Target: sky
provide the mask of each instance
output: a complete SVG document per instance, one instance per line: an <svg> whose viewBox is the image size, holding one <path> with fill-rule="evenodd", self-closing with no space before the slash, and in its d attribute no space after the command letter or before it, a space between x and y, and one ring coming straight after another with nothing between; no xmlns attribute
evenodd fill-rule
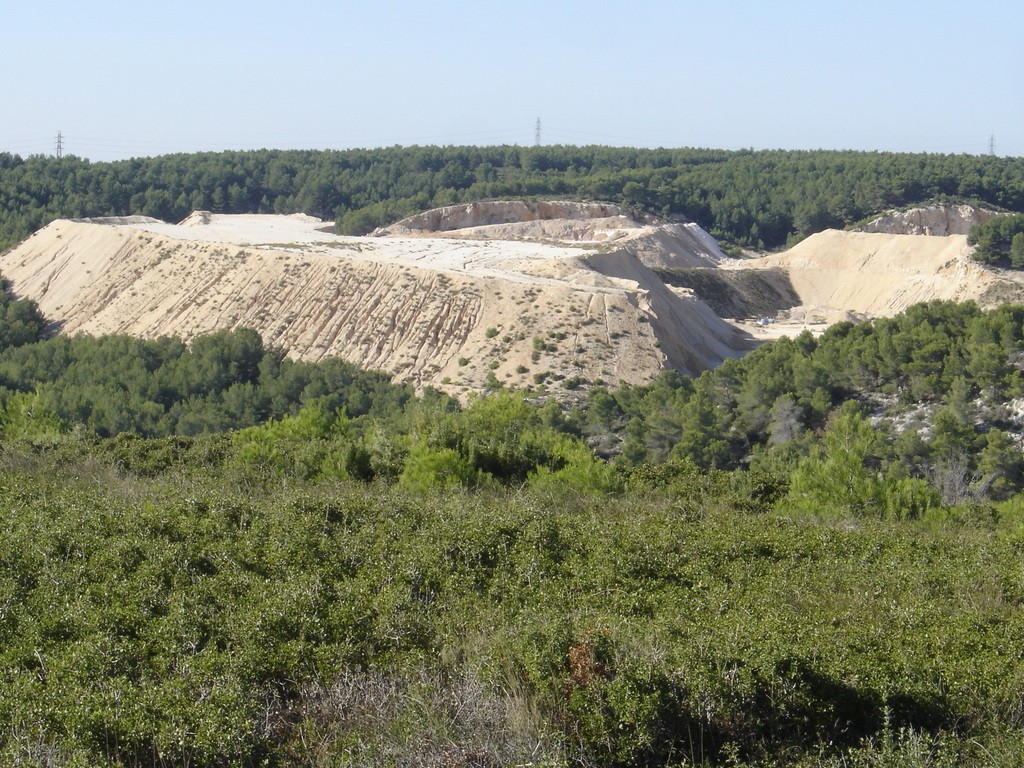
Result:
<svg viewBox="0 0 1024 768"><path fill-rule="evenodd" d="M1024 157L1024 4L1020 0L841 2L825 0L633 2L530 0L514 2L262 0L177 0L173 3L108 0L12 0L0 23L0 153L55 154L59 132L63 153L100 161L169 153L237 149L338 149L400 145L532 145L539 117L543 144L661 147L832 149L984 154Z"/></svg>

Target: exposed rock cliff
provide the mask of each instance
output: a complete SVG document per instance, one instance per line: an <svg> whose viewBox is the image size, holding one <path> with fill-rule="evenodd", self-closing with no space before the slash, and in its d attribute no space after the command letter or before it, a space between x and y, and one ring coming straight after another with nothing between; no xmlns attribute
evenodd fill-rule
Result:
<svg viewBox="0 0 1024 768"><path fill-rule="evenodd" d="M598 219L609 219L625 227L637 227L638 223L628 217L618 206L608 203L600 203L561 201L533 201L514 200L510 201L477 202L441 207L409 217L389 226L374 231L371 236L407 236L419 234L436 234L479 227L559 220L580 221Z"/></svg>
<svg viewBox="0 0 1024 768"><path fill-rule="evenodd" d="M958 205L933 205L901 211L889 212L860 227L858 231L873 233L938 236L967 235L971 227L985 222L998 215L997 212L966 204Z"/></svg>

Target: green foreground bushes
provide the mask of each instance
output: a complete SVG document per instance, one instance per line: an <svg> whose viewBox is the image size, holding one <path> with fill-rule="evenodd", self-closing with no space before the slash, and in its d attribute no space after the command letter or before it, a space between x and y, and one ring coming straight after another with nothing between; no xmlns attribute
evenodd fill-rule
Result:
<svg viewBox="0 0 1024 768"><path fill-rule="evenodd" d="M678 472L655 483L633 477L649 490L594 497L541 485L537 490L409 490L397 485L240 472L236 465L210 461L231 437L178 441L179 458L140 476L110 454L72 438L54 439L46 450L5 446L0 463L0 763L25 765L688 765L1010 765L1024 760L1024 666L1021 659L1024 527L1014 504L911 521L752 512L732 495L729 475ZM191 469L188 460L205 452L206 470Z"/></svg>

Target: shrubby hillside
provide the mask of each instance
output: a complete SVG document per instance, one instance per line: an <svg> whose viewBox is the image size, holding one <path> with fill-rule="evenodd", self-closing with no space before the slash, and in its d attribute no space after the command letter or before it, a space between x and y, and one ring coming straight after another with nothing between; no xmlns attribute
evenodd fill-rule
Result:
<svg viewBox="0 0 1024 768"><path fill-rule="evenodd" d="M231 439L197 438L155 474L141 474L105 451L170 456L168 441L5 443L0 468L0 563L0 761L9 765L157 766L293 765L578 766L890 766L1014 765L1022 759L1020 505L933 513L921 521L885 520L831 508L783 515L750 506L728 474L687 471L635 478L634 490L594 499L566 486L514 491L418 491L411 486L281 478L254 457L219 471L217 457L235 452Z"/></svg>
<svg viewBox="0 0 1024 768"><path fill-rule="evenodd" d="M593 443L634 463L686 458L706 467L767 469L778 466L791 467L793 457L804 454L828 476L828 436L842 425L849 445L862 441L856 474L865 481L883 471L927 480L949 500L966 500L973 494L1011 495L1021 488L1021 418L1019 406L1024 380L1021 365L1023 309L1010 305L984 313L971 303L934 302L915 306L895 318L833 325L818 340L806 333L768 345L690 381L668 373L659 384L613 392L592 390L585 429ZM841 494L833 496L833 503L843 503Z"/></svg>

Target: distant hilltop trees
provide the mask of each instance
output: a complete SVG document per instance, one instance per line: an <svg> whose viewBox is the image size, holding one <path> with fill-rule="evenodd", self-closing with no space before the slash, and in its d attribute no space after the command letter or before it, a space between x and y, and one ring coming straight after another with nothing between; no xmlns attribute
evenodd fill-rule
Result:
<svg viewBox="0 0 1024 768"><path fill-rule="evenodd" d="M971 200L1002 211L1024 212L1024 159L987 156L831 151L668 149L556 146L412 147L340 151L260 151L183 154L101 163L71 157L18 156L0 152L0 247L9 247L53 219L140 214L176 222L195 210L231 213L305 213L336 221L341 233L360 234L430 208L462 202L513 197L600 200L660 216L680 216L696 222L729 245L771 249L827 228L848 226L882 211L937 200Z"/></svg>

